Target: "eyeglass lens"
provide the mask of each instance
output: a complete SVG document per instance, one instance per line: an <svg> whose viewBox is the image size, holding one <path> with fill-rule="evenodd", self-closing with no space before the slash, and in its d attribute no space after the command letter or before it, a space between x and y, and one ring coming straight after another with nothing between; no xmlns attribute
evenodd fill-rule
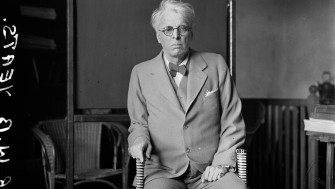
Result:
<svg viewBox="0 0 335 189"><path fill-rule="evenodd" d="M182 26L178 26L177 28L170 27L172 26L167 26L166 28L162 30L163 33L168 36L172 36L175 29L177 29L177 30L180 35L184 35L188 32L189 28L187 26L181 25Z"/></svg>

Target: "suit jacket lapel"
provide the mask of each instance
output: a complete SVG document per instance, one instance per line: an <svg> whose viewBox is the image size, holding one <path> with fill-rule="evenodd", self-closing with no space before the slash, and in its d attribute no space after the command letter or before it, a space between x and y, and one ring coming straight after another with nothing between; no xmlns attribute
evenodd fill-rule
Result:
<svg viewBox="0 0 335 189"><path fill-rule="evenodd" d="M180 104L173 87L171 83L165 67L164 62L162 55L162 51L157 57L155 57L150 74L154 77L152 77L154 83L155 83L157 89L161 92L162 96L163 96L169 100L170 102L176 106L177 106L183 110Z"/></svg>
<svg viewBox="0 0 335 189"><path fill-rule="evenodd" d="M204 61L202 57L193 50L191 50L191 55L189 64L189 71L187 89L187 111L197 96L205 82L207 78L207 76L203 71L207 66L206 62Z"/></svg>

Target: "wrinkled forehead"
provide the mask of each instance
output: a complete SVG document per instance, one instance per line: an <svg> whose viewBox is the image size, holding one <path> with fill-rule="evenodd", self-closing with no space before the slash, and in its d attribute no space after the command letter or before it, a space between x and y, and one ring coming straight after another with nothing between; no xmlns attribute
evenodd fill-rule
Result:
<svg viewBox="0 0 335 189"><path fill-rule="evenodd" d="M168 26L177 27L181 25L185 25L188 26L188 25L185 18L184 19L183 15L178 12L170 9L163 12L162 13L159 19L158 26L158 28L163 28Z"/></svg>

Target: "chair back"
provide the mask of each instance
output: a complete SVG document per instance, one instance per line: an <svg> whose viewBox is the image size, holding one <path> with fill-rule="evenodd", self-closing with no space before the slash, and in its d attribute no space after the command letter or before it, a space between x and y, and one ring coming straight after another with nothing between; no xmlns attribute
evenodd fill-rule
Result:
<svg viewBox="0 0 335 189"><path fill-rule="evenodd" d="M100 168L100 159L101 141L101 137L102 123L84 122L74 123L74 169L75 173L91 169L96 169ZM40 122L40 127L44 132L50 136L53 141L55 146L56 156L56 173L62 173L65 171L66 143L66 120L54 120L50 121Z"/></svg>

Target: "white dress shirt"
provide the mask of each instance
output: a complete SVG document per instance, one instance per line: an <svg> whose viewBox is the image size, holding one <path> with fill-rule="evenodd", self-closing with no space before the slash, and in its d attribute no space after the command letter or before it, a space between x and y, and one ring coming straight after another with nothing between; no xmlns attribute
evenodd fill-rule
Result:
<svg viewBox="0 0 335 189"><path fill-rule="evenodd" d="M173 77L174 80L177 86L179 87L181 81L183 77L183 75L181 73L177 72L175 77ZM165 55L163 53L164 60L166 65L168 69L168 71L170 71L169 64L170 63L167 59ZM180 65L179 63L179 66L184 65L186 66L187 62L188 64L189 55L188 53L187 58L186 57Z"/></svg>

